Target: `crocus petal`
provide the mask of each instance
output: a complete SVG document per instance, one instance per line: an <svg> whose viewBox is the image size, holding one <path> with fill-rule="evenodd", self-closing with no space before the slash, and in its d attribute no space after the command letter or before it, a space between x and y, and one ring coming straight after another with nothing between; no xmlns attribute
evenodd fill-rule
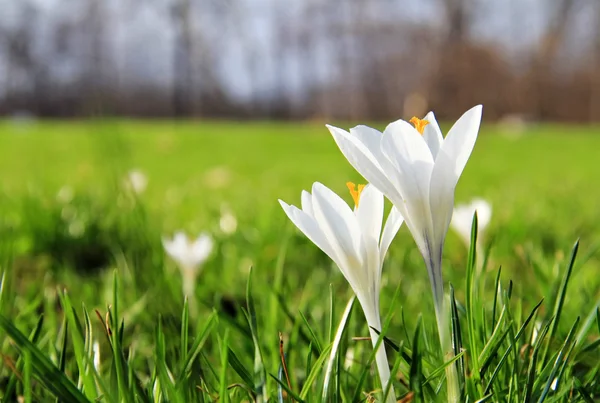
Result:
<svg viewBox="0 0 600 403"><path fill-rule="evenodd" d="M384 201L382 193L372 185L368 184L363 190L360 196L359 204L355 210L355 214L362 233L372 239L378 241L381 235L381 231L384 208Z"/></svg>
<svg viewBox="0 0 600 403"><path fill-rule="evenodd" d="M393 206L389 214L383 229L379 249L380 247L380 260L382 264L392 241L396 235L400 228L404 220L397 208Z"/></svg>
<svg viewBox="0 0 600 403"><path fill-rule="evenodd" d="M423 138L427 144L430 150L434 160L435 160L439 150L443 141L443 136L434 114L431 110L425 117L424 120L428 121L428 124L424 127Z"/></svg>
<svg viewBox="0 0 600 403"><path fill-rule="evenodd" d="M477 136L481 119L482 106L478 105L468 111L454 124L443 143L437 156L431 178L430 193L430 206L432 213L436 215L434 233L437 241L442 242L451 220L453 209L455 187L474 146Z"/></svg>
<svg viewBox="0 0 600 403"><path fill-rule="evenodd" d="M403 173L411 173L418 183L428 183L432 167L434 161L430 149L420 133L412 126L408 123L402 120L398 120L389 124L386 128L383 135L381 147L384 155Z"/></svg>
<svg viewBox="0 0 600 403"><path fill-rule="evenodd" d="M303 211L294 206L289 205L280 199L279 202L287 216L301 232L320 249L332 259L337 265L340 262L337 255L316 222L314 218Z"/></svg>
<svg viewBox="0 0 600 403"><path fill-rule="evenodd" d="M213 242L211 237L207 234L203 232L197 239L190 247L191 256L193 260L196 264L200 264L206 260L210 254L212 250L213 246Z"/></svg>
<svg viewBox="0 0 600 403"><path fill-rule="evenodd" d="M312 217L314 217L314 215L312 205L312 195L308 192L304 190L303 190L301 194L301 206L303 211L307 214Z"/></svg>
<svg viewBox="0 0 600 403"><path fill-rule="evenodd" d="M403 200L413 199L428 200L429 188L430 177L433 167L433 159L430 151L427 145L421 136L411 125L406 122L400 120L390 124L385 130L381 146L383 153L395 169L397 174L395 178L397 180Z"/></svg>
<svg viewBox="0 0 600 403"><path fill-rule="evenodd" d="M477 137L480 125L482 114L482 106L478 105L465 112L457 122L453 126L444 140L437 156L435 166L435 170L448 171L451 175L454 179L454 188L467 162L474 147Z"/></svg>
<svg viewBox="0 0 600 403"><path fill-rule="evenodd" d="M376 129L363 125L359 125L354 127L349 130L350 135L357 140L367 148L373 155L377 162L381 160L383 156L380 145L382 137L382 133Z"/></svg>
<svg viewBox="0 0 600 403"><path fill-rule="evenodd" d="M389 124L385 131L382 142L382 150L395 169L395 178L405 203L399 203L392 201L403 215L412 234L421 250L425 247L425 238L432 226L431 221L431 213L429 207L429 184L433 167L433 158L428 146L416 129L406 122L400 120ZM405 211L401 208L405 206Z"/></svg>
<svg viewBox="0 0 600 403"><path fill-rule="evenodd" d="M368 282L362 287L370 286L378 290L380 285L381 269L381 265L379 249L379 240L381 235L381 231L384 209L384 201L383 194L371 184L366 185L361 194L359 204L355 210L355 214L362 233L362 237L366 254L365 259L368 273ZM375 290L371 290L372 295Z"/></svg>
<svg viewBox="0 0 600 403"><path fill-rule="evenodd" d="M316 182L312 187L313 203L313 207L315 215L315 220L332 247L337 256L343 261L340 268L344 273L348 279L350 272L347 270L353 270L360 271L363 262L362 253L363 248L360 229L353 211L349 207L338 195L320 183Z"/></svg>
<svg viewBox="0 0 600 403"><path fill-rule="evenodd" d="M438 170L436 166L434 170L436 176L432 178L430 193L430 206L432 217L432 222L433 226L432 230L433 244L442 246L452 218L454 202L454 195L455 181L451 172Z"/></svg>
<svg viewBox="0 0 600 403"><path fill-rule="evenodd" d="M382 159L376 157L381 154L381 146L376 150L372 150L368 148L367 144L361 142L359 138L354 136L342 129L329 125L325 125L330 131L336 143L345 157L349 162L365 179L376 187L395 203L401 203L402 197L394 185L383 171L381 164ZM356 127L353 131L362 131L362 127ZM365 133L361 133L361 138L367 137L369 134ZM377 143L368 141L368 145L378 144ZM372 135L374 132L368 132Z"/></svg>

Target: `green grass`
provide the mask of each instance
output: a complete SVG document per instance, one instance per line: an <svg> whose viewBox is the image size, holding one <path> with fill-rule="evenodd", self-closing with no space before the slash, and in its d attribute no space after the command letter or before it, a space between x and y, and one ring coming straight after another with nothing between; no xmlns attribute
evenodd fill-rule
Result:
<svg viewBox="0 0 600 403"><path fill-rule="evenodd" d="M0 121L0 207L0 273L4 273L0 294L0 396L7 402L19 395L30 401L94 401L239 401L264 395L273 401L284 399L321 400L329 349L351 291L338 271L322 253L291 226L276 199L298 205L301 191L318 180L349 199L345 181L361 182L321 123L121 121L46 122L23 126ZM455 337L466 350L458 362L463 369L462 385L471 402L487 397L485 401L593 401L600 398L600 316L597 312L600 286L600 177L596 150L600 149L600 128L545 126L533 127L519 137L503 134L499 128L485 125L457 189L457 203L481 196L493 203L493 217L486 239L491 246L487 273L479 279L468 272L468 250L453 233L449 234L444 255L444 281L453 283L456 302L454 313ZM399 351L389 348L390 363L399 370L394 386L399 397L412 393L417 401L443 401L445 390L429 285L425 267L406 228L402 228L392 245L383 276L382 314L390 319L386 335ZM352 338L369 334L356 303L346 323L328 388L329 401L364 399L379 387L376 373L368 363L372 350L370 342ZM200 277L196 295L201 304L197 316L188 318L181 293L181 282L174 264L164 257L159 237L181 228L193 233L206 229L215 235L217 246ZM122 186L122 179L129 169L140 169L150 178L147 190L137 197ZM224 204L238 217L238 232L223 235L217 224ZM101 366L96 371L90 361L93 342L100 342ZM55 197L63 186L73 187L75 196L68 204ZM279 331L282 336L291 389L281 368ZM69 231L75 221L85 229L76 236ZM577 259L570 265L575 240L580 239ZM537 341L532 343L533 326L539 326ZM550 386L559 376L556 391Z"/></svg>

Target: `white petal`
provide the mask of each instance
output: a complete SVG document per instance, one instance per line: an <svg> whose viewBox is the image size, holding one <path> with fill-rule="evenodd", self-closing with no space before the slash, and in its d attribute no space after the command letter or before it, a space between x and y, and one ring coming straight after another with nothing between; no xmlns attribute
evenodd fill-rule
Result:
<svg viewBox="0 0 600 403"><path fill-rule="evenodd" d="M436 170L438 169L451 172L456 179L455 184L460 176L469 158L476 141L482 116L482 106L478 105L463 114L450 130L443 142L435 162Z"/></svg>
<svg viewBox="0 0 600 403"><path fill-rule="evenodd" d="M312 205L312 195L308 192L304 190L303 190L301 194L301 206L303 211L307 214L312 217L314 217L314 215Z"/></svg>
<svg viewBox="0 0 600 403"><path fill-rule="evenodd" d="M407 224L420 249L424 246L424 241L431 229L431 215L429 207L429 184L433 167L433 158L427 145L416 129L406 122L400 120L389 125L385 130L382 145L383 152L396 170L396 181L405 202L405 210L402 205L395 204L399 211L403 214Z"/></svg>
<svg viewBox="0 0 600 403"><path fill-rule="evenodd" d="M311 241L326 254L337 264L339 264L338 257L324 235L316 222L312 216L310 216L303 211L294 206L289 205L280 199L279 202L286 214L298 229L304 233L307 238Z"/></svg>
<svg viewBox="0 0 600 403"><path fill-rule="evenodd" d="M383 156L380 145L383 134L379 130L363 125L359 125L350 129L350 135L364 145L373 155L378 162Z"/></svg>
<svg viewBox="0 0 600 403"><path fill-rule="evenodd" d="M211 237L207 234L203 232L192 245L190 245L191 250L190 250L192 257L193 261L197 264L201 264L207 259L211 252L213 247L213 242Z"/></svg>
<svg viewBox="0 0 600 403"><path fill-rule="evenodd" d="M440 148L431 177L430 196L430 203L433 219L435 238L437 242L442 242L448 229L452 216L454 200L454 190L474 146L477 136L481 119L482 108L480 104L466 112L454 125Z"/></svg>
<svg viewBox="0 0 600 403"><path fill-rule="evenodd" d="M454 192L455 184L453 184L453 178L451 172L438 170L432 178L430 193L430 204L433 228L433 243L436 247L442 245L443 243L452 218L454 202Z"/></svg>
<svg viewBox="0 0 600 403"><path fill-rule="evenodd" d="M336 143L350 164L370 183L376 187L395 203L402 201L400 194L384 171L380 163L382 158L376 158L381 155L380 139L379 142L369 140L367 144L360 141L373 134L373 131L368 131L364 130L360 127L354 128L354 133L360 133L360 138L349 133L342 129L328 125L325 125L330 131ZM369 148L379 143L376 150Z"/></svg>
<svg viewBox="0 0 600 403"><path fill-rule="evenodd" d="M367 184L363 190L360 196L359 204L355 211L355 214L362 233L372 239L378 242L381 232L384 208L384 203L383 194L377 189L373 185Z"/></svg>
<svg viewBox="0 0 600 403"><path fill-rule="evenodd" d="M336 254L340 258L342 271L349 270L359 270L362 266L363 260L361 231L353 211L349 207L338 195L320 183L316 182L312 187L313 205L316 220L318 225ZM351 273L344 273L348 278Z"/></svg>
<svg viewBox="0 0 600 403"><path fill-rule="evenodd" d="M163 245L168 255L173 259L178 261L184 257L186 253L188 242L187 236L183 232L179 231L174 235L172 240L163 237Z"/></svg>
<svg viewBox="0 0 600 403"><path fill-rule="evenodd" d="M384 227L383 232L381 236L380 247L380 261L383 262L392 241L399 230L404 220L397 208L393 206L389 214Z"/></svg>
<svg viewBox="0 0 600 403"><path fill-rule="evenodd" d="M422 164L432 166L434 161L430 149L420 133L411 125L407 122L402 120L398 120L391 123L386 127L382 139L382 152L389 157L392 162L395 160L391 157L399 158L408 163L417 165Z"/></svg>
<svg viewBox="0 0 600 403"><path fill-rule="evenodd" d="M423 118L429 122L424 129L423 138L427 144L429 148L434 159L434 161L436 157L443 141L443 136L434 114L433 112L430 112Z"/></svg>
<svg viewBox="0 0 600 403"><path fill-rule="evenodd" d="M366 254L365 260L367 273L367 283L361 286L372 293L379 290L381 274L381 265L379 249L379 241L381 233L382 224L384 209L384 201L383 194L371 184L366 185L361 194L359 204L355 210L355 214L362 233L362 237Z"/></svg>
<svg viewBox="0 0 600 403"><path fill-rule="evenodd" d="M399 182L400 190L403 199L416 198L428 199L430 177L433 166L433 159L430 151L427 145L421 136L411 125L406 122L400 120L390 124L385 130L381 146L384 154L399 174L397 178Z"/></svg>

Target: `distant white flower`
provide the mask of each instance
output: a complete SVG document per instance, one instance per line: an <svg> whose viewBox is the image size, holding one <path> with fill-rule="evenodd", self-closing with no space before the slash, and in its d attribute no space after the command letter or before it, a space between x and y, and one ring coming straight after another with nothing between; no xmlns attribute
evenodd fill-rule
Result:
<svg viewBox="0 0 600 403"><path fill-rule="evenodd" d="M174 234L173 239L163 238L163 245L168 255L177 263L181 270L195 273L199 271L202 265L207 259L212 251L213 243L212 238L206 233L202 233L196 240L190 240L184 232L179 231Z"/></svg>
<svg viewBox="0 0 600 403"><path fill-rule="evenodd" d="M390 244L404 220L396 208L392 208L382 231L382 223L384 212L384 196L372 185L360 185L348 184L356 206L353 211L337 194L318 182L312 186L312 194L303 190L301 197L301 209L279 201L284 210L292 222L314 243L335 262L355 293L363 309L369 328L373 345L378 341L378 334L370 328L381 330L381 324L379 308L379 300L382 268L384 259ZM384 389L389 381L390 373L384 346L382 344L376 353L376 360L382 384ZM394 393L390 393L393 402Z"/></svg>
<svg viewBox="0 0 600 403"><path fill-rule="evenodd" d="M423 120L414 117L410 123L403 120L396 121L388 125L383 133L366 126L358 126L348 131L327 125L341 151L356 170L389 198L402 215L419 249L427 267L434 298L434 304L440 340L446 359L454 357L445 308L442 269L442 250L453 212L455 188L475 144L481 120L482 106L478 105L468 111L457 121L444 139L433 112L429 112ZM450 364L446 369L449 400L458 401L460 394L455 366Z"/></svg>
<svg viewBox="0 0 600 403"><path fill-rule="evenodd" d="M454 209L451 224L452 227L462 240L468 247L470 246L472 219L475 212L477 212L478 224L478 240L484 236L485 231L491 220L492 211L492 207L485 199L475 198L470 203L457 205Z"/></svg>
<svg viewBox="0 0 600 403"><path fill-rule="evenodd" d="M127 174L126 183L135 193L140 194L144 192L147 187L148 182L148 178L142 171L138 170L132 170Z"/></svg>
<svg viewBox="0 0 600 403"><path fill-rule="evenodd" d="M180 270L182 277L182 289L183 295L187 298L189 305L189 311L191 316L195 317L197 312L197 305L195 296L196 284L197 278L201 271L202 266L209 256L213 247L213 239L206 233L200 234L198 238L194 240L189 239L185 233L178 231L171 240L163 237L162 242L167 254L176 262Z"/></svg>
<svg viewBox="0 0 600 403"><path fill-rule="evenodd" d="M227 209L223 208L221 212L221 216L219 222L219 226L221 230L225 235L230 235L236 232L237 226L237 220L235 216Z"/></svg>

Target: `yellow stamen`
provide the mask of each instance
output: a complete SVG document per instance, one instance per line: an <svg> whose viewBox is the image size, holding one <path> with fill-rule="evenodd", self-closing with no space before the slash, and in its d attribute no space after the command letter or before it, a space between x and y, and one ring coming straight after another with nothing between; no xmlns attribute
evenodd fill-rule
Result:
<svg viewBox="0 0 600 403"><path fill-rule="evenodd" d="M424 119L420 119L416 117L412 117L409 122L413 124L419 133L422 134L424 133L425 126L429 124L429 121L428 121Z"/></svg>
<svg viewBox="0 0 600 403"><path fill-rule="evenodd" d="M359 203L360 196L365 186L364 184L359 184L357 185L352 182L347 182L346 184L354 201L355 205L355 207L358 207Z"/></svg>

